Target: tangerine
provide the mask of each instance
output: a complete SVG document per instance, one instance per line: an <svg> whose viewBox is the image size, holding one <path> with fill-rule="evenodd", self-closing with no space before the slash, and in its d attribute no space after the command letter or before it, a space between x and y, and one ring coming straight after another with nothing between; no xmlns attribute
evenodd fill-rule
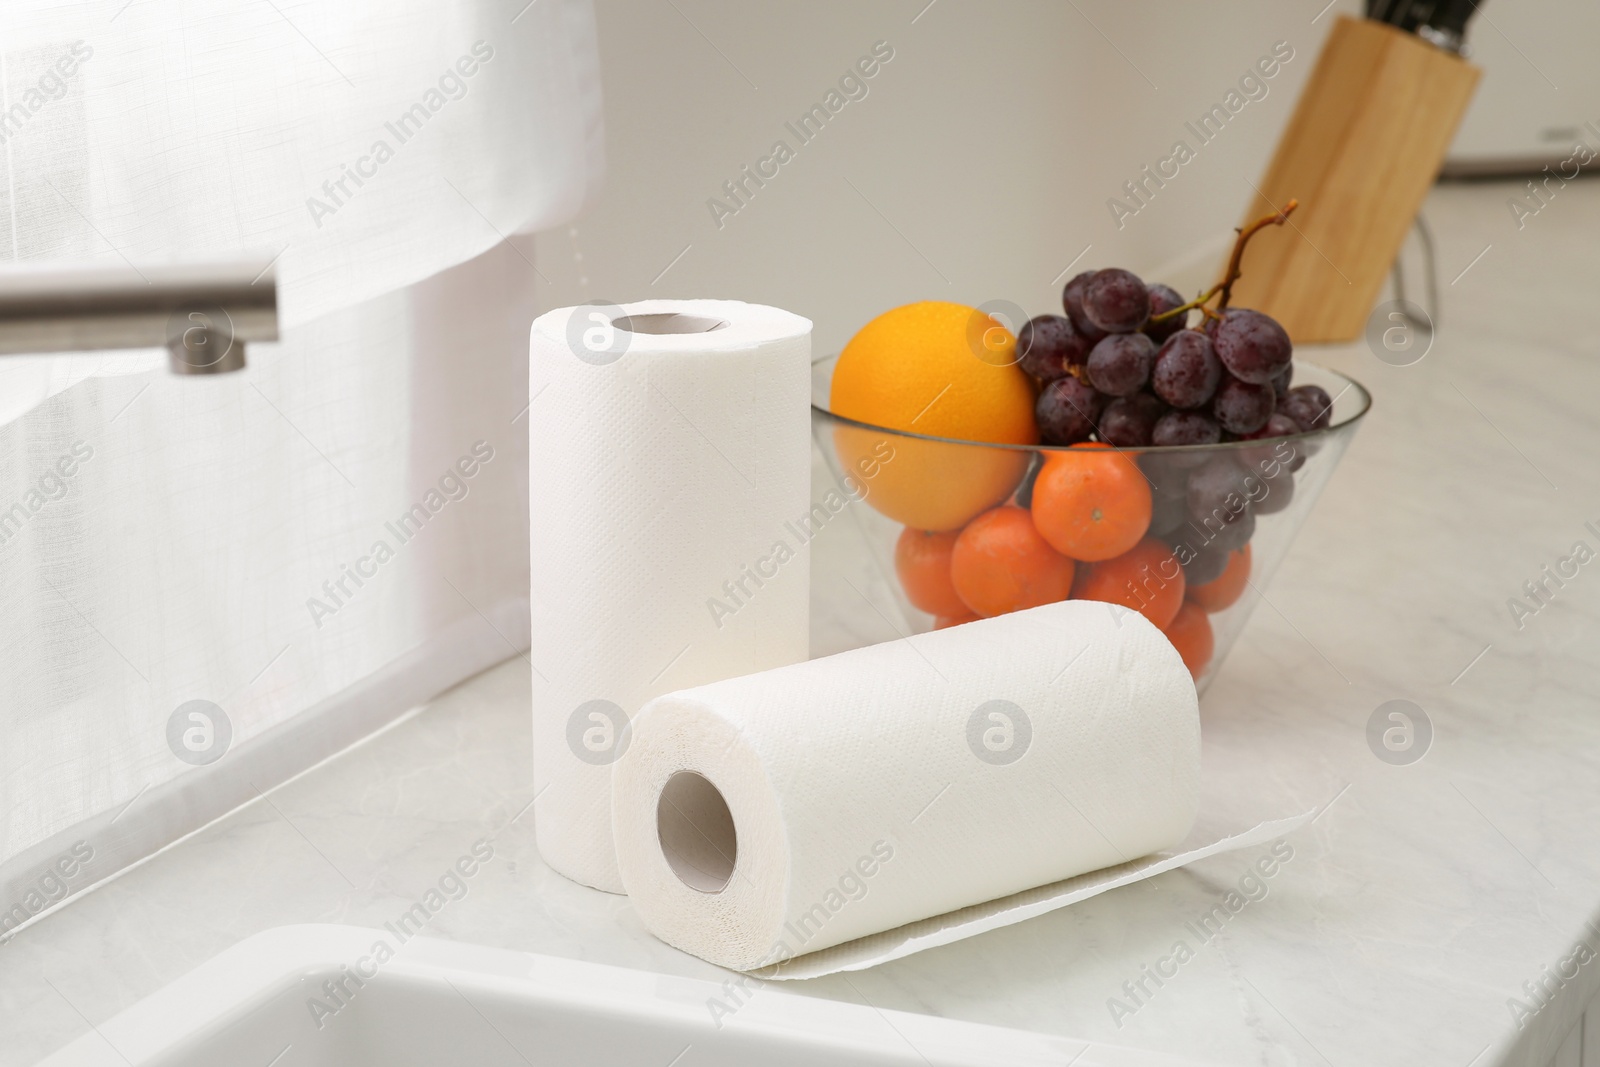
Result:
<svg viewBox="0 0 1600 1067"><path fill-rule="evenodd" d="M1109 561L1130 551L1143 538L1150 525L1153 501L1149 483L1131 457L1098 441L1047 454L1033 486L1031 504L1033 519L1042 536L1060 553L1085 562Z"/></svg>
<svg viewBox="0 0 1600 1067"><path fill-rule="evenodd" d="M1179 653L1192 676L1197 679L1211 660L1214 649L1214 637L1206 612L1192 601L1185 601L1172 620L1163 631Z"/></svg>
<svg viewBox="0 0 1600 1067"><path fill-rule="evenodd" d="M1159 628L1165 628L1174 618L1184 602L1185 581L1181 566L1168 545L1156 538L1145 538L1131 549L1118 557L1089 565L1084 571L1073 594L1075 598L1103 601L1138 611Z"/></svg>
<svg viewBox="0 0 1600 1067"><path fill-rule="evenodd" d="M1228 608L1238 600L1248 583L1251 567L1251 546L1247 544L1241 548L1229 553L1224 572L1212 581L1190 588L1187 593L1188 599L1207 612L1216 613Z"/></svg>
<svg viewBox="0 0 1600 1067"><path fill-rule="evenodd" d="M908 600L919 610L935 616L953 616L970 614L969 610L957 594L951 579L950 557L958 535L954 531L934 532L918 530L907 527L897 540L894 557L896 573Z"/></svg>
<svg viewBox="0 0 1600 1067"><path fill-rule="evenodd" d="M958 535L951 557L951 576L956 592L971 611L985 618L1063 600L1070 596L1075 570L1075 562L1055 551L1038 533L1026 509L1005 504L979 515Z"/></svg>

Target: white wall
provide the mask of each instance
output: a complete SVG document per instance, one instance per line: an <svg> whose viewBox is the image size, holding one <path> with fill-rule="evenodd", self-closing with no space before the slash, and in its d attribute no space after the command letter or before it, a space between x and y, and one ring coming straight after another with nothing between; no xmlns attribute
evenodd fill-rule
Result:
<svg viewBox="0 0 1600 1067"><path fill-rule="evenodd" d="M1600 6L1589 0L1518 0L1514 3L1488 3L1469 26L1466 54L1484 73L1449 157L1459 170L1494 163L1524 164L1529 172L1543 165L1568 159L1575 142L1582 141L1594 148L1598 137L1586 124L1600 124L1600 69L1594 62L1595 43L1600 40Z"/></svg>
<svg viewBox="0 0 1600 1067"><path fill-rule="evenodd" d="M777 304L816 320L818 353L835 351L864 321L890 306L918 299L1011 300L1031 314L1059 310L1059 275L1087 244L1094 246L1075 269L1114 265L1156 272L1186 290L1208 280L1330 26L1356 0L1339 0L1313 24L1325 0L1229 0L1202 4L1163 0L938 0L924 11L925 0L756 3L749 0L598 0L610 175L603 196L574 227L539 237L543 307L597 298L620 302L650 296L717 296ZM1169 155L1176 139L1200 144L1184 125L1207 111L1280 39L1295 55L1267 85L1267 97L1249 104L1119 231L1105 203L1145 166ZM880 39L892 46L895 57L805 146L783 126L822 97ZM705 202L782 138L797 152L720 230ZM1187 277L1171 276L1187 258Z"/></svg>

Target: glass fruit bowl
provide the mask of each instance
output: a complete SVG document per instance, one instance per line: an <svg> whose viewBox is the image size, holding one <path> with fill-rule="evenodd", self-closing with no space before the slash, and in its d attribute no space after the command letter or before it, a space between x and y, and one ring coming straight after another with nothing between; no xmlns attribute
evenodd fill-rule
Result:
<svg viewBox="0 0 1600 1067"><path fill-rule="evenodd" d="M1096 599L1142 612L1168 634L1203 690L1220 666L1353 436L1372 399L1364 386L1332 370L1296 360L1293 385L1320 385L1334 401L1328 427L1282 437L1191 446L1116 449L1102 444L1018 446L977 443L898 431L835 415L826 408L835 355L814 365L812 431L838 490L853 502L874 566L890 586L910 632L922 632L1064 598Z"/></svg>

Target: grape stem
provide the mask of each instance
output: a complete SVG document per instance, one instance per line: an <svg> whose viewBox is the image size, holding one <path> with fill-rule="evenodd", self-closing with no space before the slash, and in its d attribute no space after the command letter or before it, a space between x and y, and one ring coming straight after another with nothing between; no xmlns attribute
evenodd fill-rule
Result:
<svg viewBox="0 0 1600 1067"><path fill-rule="evenodd" d="M1202 322L1221 318L1221 312L1226 309L1231 298L1232 285L1242 276L1241 262L1246 245L1255 234L1268 226L1285 224L1290 214L1299 206L1298 200L1290 199L1281 210L1264 216L1235 231L1237 235L1224 278L1194 300L1151 317L1149 322L1160 323L1198 308L1203 314ZM1221 295L1216 310L1207 306L1211 300Z"/></svg>
<svg viewBox="0 0 1600 1067"><path fill-rule="evenodd" d="M1298 200L1291 198L1281 210L1259 218L1243 228L1236 231L1238 235L1231 255L1227 273L1218 287L1221 297L1218 307L1219 312L1226 309L1231 297L1232 286L1242 275L1242 258L1246 245L1255 234L1269 225L1281 226L1287 222L1289 216L1298 206Z"/></svg>

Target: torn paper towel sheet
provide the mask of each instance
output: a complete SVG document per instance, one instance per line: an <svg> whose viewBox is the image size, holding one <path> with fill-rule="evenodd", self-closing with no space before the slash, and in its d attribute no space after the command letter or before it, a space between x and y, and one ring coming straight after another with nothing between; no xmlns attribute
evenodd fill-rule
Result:
<svg viewBox="0 0 1600 1067"><path fill-rule="evenodd" d="M770 980L796 980L864 969L1029 919L1215 855L1243 849L1273 841L1307 824L1316 813L1308 812L1298 816L1266 822L1230 833L1201 822L1179 846L1139 859L913 923L748 972L757 977Z"/></svg>

